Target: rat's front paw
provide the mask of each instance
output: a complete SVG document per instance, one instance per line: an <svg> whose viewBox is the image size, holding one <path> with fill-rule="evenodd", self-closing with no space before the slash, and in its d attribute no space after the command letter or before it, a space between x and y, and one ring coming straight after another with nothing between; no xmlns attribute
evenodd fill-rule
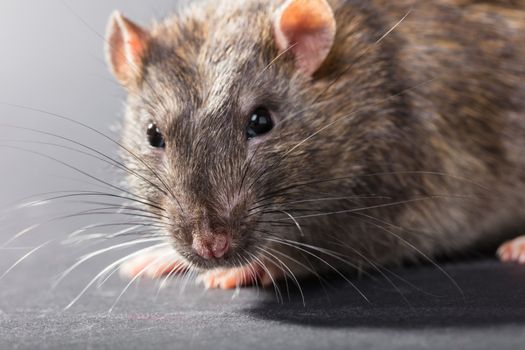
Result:
<svg viewBox="0 0 525 350"><path fill-rule="evenodd" d="M525 236L521 236L511 241L509 241L500 246L497 253L501 261L507 262L511 261L520 263L525 265Z"/></svg>
<svg viewBox="0 0 525 350"><path fill-rule="evenodd" d="M197 282L203 284L208 289L212 288L223 289L232 289L238 287L257 285L264 287L270 286L284 275L281 270L274 269L267 267L263 268L257 265L249 265L240 268L224 269L213 270L202 274L198 277Z"/></svg>
<svg viewBox="0 0 525 350"><path fill-rule="evenodd" d="M185 271L188 265L178 256L172 248L164 248L145 253L127 261L120 266L120 275L126 279L131 279L141 277L146 277L154 279L159 278L163 276L179 274Z"/></svg>

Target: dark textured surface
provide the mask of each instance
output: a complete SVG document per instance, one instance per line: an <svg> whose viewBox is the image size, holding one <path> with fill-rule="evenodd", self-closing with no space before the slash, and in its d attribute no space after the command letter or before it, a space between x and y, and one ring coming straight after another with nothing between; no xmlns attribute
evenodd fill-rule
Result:
<svg viewBox="0 0 525 350"><path fill-rule="evenodd" d="M441 271L430 266L396 270L397 276L386 272L394 287L377 272L373 278L351 279L369 299L368 303L348 284L337 279L323 289L316 281L304 282L306 307L302 305L300 294L290 286L290 301L284 284L280 286L286 302L278 304L272 291L241 290L239 294L229 291L206 291L190 282L174 280L157 295L157 287L154 282L143 281L129 288L112 312L108 311L127 283L114 276L101 288L92 287L69 311L62 310L98 271L120 255L103 256L80 268L55 289L51 288L53 277L75 262L75 258L98 247L69 247L53 241L21 263L0 281L0 349L99 349L145 349L150 348L199 349L203 348L228 349L340 349L521 349L525 343L525 268L485 259L441 264L461 288L462 294ZM120 8L131 17L143 21L153 17L162 17L175 1L106 0L90 1L62 1L1 0L0 8L0 102L17 103L59 113L107 131L119 114L123 93L110 77L102 60L102 40L99 36L112 9ZM2 146L11 145L22 146L58 157L97 176L115 182L111 169L79 154L41 145L13 143L13 139L53 142L58 140L11 128L3 124L24 125L70 137L113 155L115 146L85 129L35 111L10 107L2 104L0 108L0 160L0 208L10 209L19 198L48 191L100 189L94 180L48 159ZM46 223L4 248L1 243L24 228L61 214L86 209L73 201L62 201L52 207L44 206L0 213L0 275L34 247L51 239L62 238L82 225L107 221L106 217L94 215L74 220L57 220ZM68 6L83 19L72 13Z"/></svg>
<svg viewBox="0 0 525 350"><path fill-rule="evenodd" d="M481 261L443 265L461 288L463 296L442 272L430 267L410 268L389 276L397 286L397 291L383 278L364 278L355 284L369 299L369 303L359 296L352 287L341 281L333 281L331 287L322 288L314 281L304 284L306 307L302 303L300 294L292 290L288 301L285 285L280 286L285 298L285 303L278 303L271 291L241 290L239 294L228 291L205 291L191 283L174 280L156 296L157 288L153 282L143 281L131 289L109 314L109 309L126 283L116 278L100 289L93 288L68 311L61 310L83 286L95 271L76 275L52 292L49 286L50 280L35 272L54 269L50 252L34 257L4 282L0 295L0 348L58 348L79 349L102 348L130 349L161 348L201 349L206 348L247 349L287 348L292 349L346 348L394 349L520 349L525 341L525 269L492 261ZM42 269L42 262L50 264Z"/></svg>

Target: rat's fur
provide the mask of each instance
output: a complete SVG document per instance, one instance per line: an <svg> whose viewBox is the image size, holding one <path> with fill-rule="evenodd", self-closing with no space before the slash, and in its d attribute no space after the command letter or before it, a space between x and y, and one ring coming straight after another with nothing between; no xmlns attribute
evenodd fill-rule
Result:
<svg viewBox="0 0 525 350"><path fill-rule="evenodd" d="M272 253L298 273L363 268L467 251L479 245L502 241L525 220L525 6L522 1L478 1L360 0L332 1L338 28L334 47L321 68L311 78L299 73L289 52L280 57L272 30L272 17L277 5L266 0L201 2L153 26L139 85L130 90L123 132L124 143L158 172L159 178L133 157L126 156L128 166L139 171L170 196L137 177L129 179L130 187L164 209L150 209L165 220L165 232L173 236L178 253L199 268L215 268L253 261L254 254L270 261ZM224 259L206 262L191 251L191 236L208 229L233 235L233 251ZM245 131L249 112L263 104L273 112L277 127L260 139L247 141ZM146 126L150 120L156 121L168 144L164 152L152 148L147 143ZM396 28L382 40L378 41L392 27Z"/></svg>

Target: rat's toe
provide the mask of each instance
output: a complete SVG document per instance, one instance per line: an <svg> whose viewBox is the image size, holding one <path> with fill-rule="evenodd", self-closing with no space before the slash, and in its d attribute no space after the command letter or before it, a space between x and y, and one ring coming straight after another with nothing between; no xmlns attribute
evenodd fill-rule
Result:
<svg viewBox="0 0 525 350"><path fill-rule="evenodd" d="M257 272L247 267L241 268L214 270L204 273L197 279L197 283L202 283L206 289L214 288L219 289L231 289L242 286L248 286L253 285L258 277L253 274Z"/></svg>
<svg viewBox="0 0 525 350"><path fill-rule="evenodd" d="M198 283L202 283L206 289L214 288L217 289L233 289L239 287L244 287L256 285L266 287L270 285L281 277L281 271L271 271L267 269L262 269L261 267L248 265L240 268L213 270L202 274L197 280Z"/></svg>
<svg viewBox="0 0 525 350"><path fill-rule="evenodd" d="M512 261L513 262L517 262L525 265L525 236L522 236L507 242L501 245L497 252L497 254L501 261L508 262Z"/></svg>

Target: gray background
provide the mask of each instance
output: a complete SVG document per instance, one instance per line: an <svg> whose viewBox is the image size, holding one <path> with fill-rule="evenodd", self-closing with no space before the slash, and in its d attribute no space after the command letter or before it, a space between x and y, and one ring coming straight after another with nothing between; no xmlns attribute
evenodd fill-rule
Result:
<svg viewBox="0 0 525 350"><path fill-rule="evenodd" d="M155 348L281 348L300 349L339 348L394 349L523 348L525 341L525 268L503 264L472 251L473 260L441 264L461 287L461 293L442 272L429 266L400 269L389 275L397 289L381 277L356 279L356 285L370 298L368 304L350 286L336 279L323 289L316 281L305 281L306 307L293 287L287 294L285 285L281 285L286 301L278 303L272 291L242 290L239 294L228 291L206 291L190 282L175 280L159 292L154 282L142 281L131 287L112 312L108 310L127 283L114 276L101 288L92 288L69 311L62 310L97 272L120 255L110 254L85 265L55 289L51 288L53 278L73 263L77 257L102 246L64 246L59 241L81 225L108 221L108 217L94 216L45 223L51 217L84 209L83 205L69 201L59 201L53 204L17 210L14 204L25 197L50 191L97 189L93 181L56 162L12 147L29 148L58 158L87 170L94 175L118 183L118 178L110 167L90 158L36 142L58 142L54 139L26 130L15 129L7 125L25 126L69 137L114 155L115 146L89 130L42 113L6 105L18 104L60 114L88 124L113 136L118 135L112 129L119 119L124 94L108 73L103 58L103 35L107 18L113 9L118 8L132 18L144 23L154 17L164 17L175 5L175 1L116 0L76 1L0 0L0 208L0 274L33 248L51 239L55 240L33 254L0 280L0 349L19 348L65 348L69 349L114 348L132 349ZM1 244L21 230L35 223L44 223L32 232L4 248Z"/></svg>

